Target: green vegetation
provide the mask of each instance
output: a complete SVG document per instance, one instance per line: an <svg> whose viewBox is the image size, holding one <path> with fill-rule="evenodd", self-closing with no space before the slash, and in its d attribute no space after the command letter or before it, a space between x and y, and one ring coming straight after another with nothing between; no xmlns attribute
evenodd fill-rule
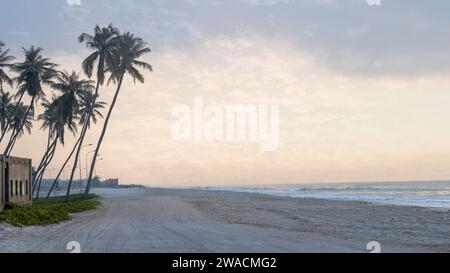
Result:
<svg viewBox="0 0 450 273"><path fill-rule="evenodd" d="M81 194L77 195L71 195L67 203L65 200L65 196L59 197L52 197L48 199L42 199L36 200L32 206L27 206L7 205L4 210L0 212L0 222L6 222L18 227L29 226L42 226L60 223L72 219L70 213L79 213L81 212L95 209L100 205L99 196L92 194L86 195Z"/></svg>

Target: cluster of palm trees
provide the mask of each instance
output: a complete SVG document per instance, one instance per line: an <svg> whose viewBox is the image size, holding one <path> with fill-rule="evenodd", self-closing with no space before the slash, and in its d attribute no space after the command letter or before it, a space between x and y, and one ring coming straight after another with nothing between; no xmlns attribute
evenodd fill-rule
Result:
<svg viewBox="0 0 450 273"><path fill-rule="evenodd" d="M100 149L114 108L116 104L125 76L129 75L135 81L144 83L144 76L140 69L152 71L152 66L140 60L142 56L150 52L150 49L142 39L128 32L122 33L111 24L105 27L95 26L93 34L82 33L79 37L79 42L85 44L91 53L82 63L82 70L89 79L83 79L80 73L57 70L59 66L43 56L43 49L32 46L28 49L23 49L24 57L24 62L15 62L16 58L10 54L10 50L5 48L5 44L0 41L0 143L5 145L4 156L10 156L17 142L25 132L31 133L33 123L35 119L41 122L41 129L46 131L48 135L46 149L38 165L33 170L33 195L39 198L42 179L56 152L58 145L65 145L65 134L67 130L78 138L70 153L62 165L47 195L47 199L56 186L63 171L71 160L73 160L66 196L67 201L70 193L81 150L87 133L91 127L92 123L96 123L100 118L104 118L104 124L95 151L93 159L97 158ZM105 85L115 84L116 88L114 96L110 104L106 117L102 116L102 111L105 107L106 103L99 101L100 89ZM86 195L90 192L96 160L92 160L85 190ZM35 117L35 105L41 101L43 112ZM6 91L3 87L16 88L15 94ZM46 88L53 91L50 97L44 92ZM26 105L24 101L26 97L30 97L30 104ZM13 73L15 77L8 75Z"/></svg>

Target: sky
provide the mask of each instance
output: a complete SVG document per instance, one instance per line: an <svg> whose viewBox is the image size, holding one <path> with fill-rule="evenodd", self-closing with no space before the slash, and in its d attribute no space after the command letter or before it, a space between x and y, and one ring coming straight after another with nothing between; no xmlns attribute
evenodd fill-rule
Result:
<svg viewBox="0 0 450 273"><path fill-rule="evenodd" d="M121 30L133 32L147 42L153 51L143 59L154 67L154 73L145 72L145 84L135 84L127 77L114 111L100 155L96 172L102 178L120 178L123 183L139 183L154 186L203 186L374 181L437 180L450 178L450 106L450 30L450 1L389 0L138 0L5 0L0 11L0 38L19 60L23 59L21 48L33 45L44 47L44 54L60 65L61 69L81 71L81 62L90 52L76 40L82 32L92 33L94 26L112 23ZM280 146L272 152L262 151L257 143L249 141L176 141L171 134L174 118L171 110L178 105L192 106L196 97L201 97L206 105L279 105ZM32 158L36 163L45 151L46 135L36 121L31 135L24 136L17 144L13 155ZM70 150L75 138L68 135L65 147L59 147L53 163L46 176L51 177ZM100 91L102 101L111 102L114 86L103 86ZM96 143L102 124L102 120L89 133L86 143ZM82 154L82 177L85 177L86 155L93 147L86 147ZM47 94L54 92L47 87Z"/></svg>

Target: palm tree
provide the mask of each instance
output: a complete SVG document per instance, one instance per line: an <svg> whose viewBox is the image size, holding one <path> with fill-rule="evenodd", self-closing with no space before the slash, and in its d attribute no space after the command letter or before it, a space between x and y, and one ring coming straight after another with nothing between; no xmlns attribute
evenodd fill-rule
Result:
<svg viewBox="0 0 450 273"><path fill-rule="evenodd" d="M144 55L151 52L150 48L147 45L141 38L135 36L128 32L119 36L116 42L113 53L113 62L108 63L107 72L108 70L111 74L109 81L117 83L117 88L104 123L104 125L96 148L91 166L87 185L85 193L89 194L92 179L97 157L106 132L109 121L120 91L125 74L129 74L133 78L134 82L138 81L144 84L144 77L138 69L141 68L152 71L152 67L150 64L137 60Z"/></svg>
<svg viewBox="0 0 450 273"><path fill-rule="evenodd" d="M106 103L97 101L92 92L88 92L80 94L79 109L78 115L79 117L79 126L84 127L87 122L87 127L89 130L91 122L97 123L98 117L103 118L103 116L100 110L103 109ZM66 167L69 161L72 157L81 140L81 136L80 136L74 146L71 152L60 169L48 193L47 198L49 198L54 188L57 184L60 177L63 171ZM91 115L91 108L94 103L93 111ZM87 118L90 116L90 119Z"/></svg>
<svg viewBox="0 0 450 273"><path fill-rule="evenodd" d="M97 78L96 89L95 87L93 106L91 104L89 116L93 114L94 105L99 93L99 87L104 84L107 68L114 60L113 51L119 31L111 24L106 27L101 27L97 25L94 29L94 35L83 33L79 36L79 43L85 43L87 48L93 51L83 62L82 65L84 71L89 78L91 78L94 72L95 63L97 65L97 69L96 74ZM78 163L77 158L78 158L86 135L88 124L85 123L81 132L81 136L76 153L71 175L72 178ZM70 185L67 190L66 200L67 202L70 192ZM68 184L71 185L72 179L71 179Z"/></svg>
<svg viewBox="0 0 450 273"><path fill-rule="evenodd" d="M51 85L52 88L59 91L63 93L62 97L64 109L60 114L64 122L68 124L73 121L74 116L78 116L79 112L79 102L82 98L88 94L92 94L93 90L94 90L93 81L80 79L79 73L73 72L70 74L67 72L61 72L56 78L56 82ZM76 164L74 164L69 181L68 192L70 192L71 187L74 175L76 168ZM75 162L78 162L79 158L79 153L77 153L75 157ZM78 148L81 142L81 140L77 142Z"/></svg>
<svg viewBox="0 0 450 273"><path fill-rule="evenodd" d="M103 116L100 110L103 109L106 103L97 101L92 92L87 92L80 95L79 108L78 117L79 115L79 126L83 127L87 122L87 127L89 130L91 122L97 123L98 117L103 118ZM59 171L48 193L47 198L49 198L53 190L57 184L60 177L63 171L66 167L69 161L73 155L81 139L80 135L71 152L62 166ZM91 115L91 108L94 104L93 110ZM90 115L90 119L88 118Z"/></svg>
<svg viewBox="0 0 450 273"><path fill-rule="evenodd" d="M1 132L7 130L7 126L9 127L8 122L9 124L13 112L14 106L12 102L12 97L9 92L6 92L0 91L0 128Z"/></svg>
<svg viewBox="0 0 450 273"><path fill-rule="evenodd" d="M5 45L4 43L0 41L0 91L3 91L3 84L6 83L11 86L13 85L13 81L9 77L4 70L4 68L10 68L11 66L11 62L15 60L14 56L9 55L9 49L5 50L2 49Z"/></svg>
<svg viewBox="0 0 450 273"><path fill-rule="evenodd" d="M56 73L55 68L56 64L50 62L49 58L44 58L41 53L43 49L32 46L29 50L23 48L26 60L22 63L15 64L11 67L13 71L19 74L19 75L16 79L19 89L17 95L19 98L18 103L20 103L25 93L27 93L31 98L31 102L28 111L31 112L34 110L34 104L37 103L40 98L46 96L42 89L42 84L51 84L52 80ZM4 151L4 155L9 156L12 150L17 137L17 134L20 130L15 133L13 133ZM26 118L28 114L23 117Z"/></svg>
<svg viewBox="0 0 450 273"><path fill-rule="evenodd" d="M2 98L4 98L3 88L4 82L12 87L13 85L13 80L8 76L4 70L6 68L11 68L11 62L15 60L15 56L9 55L9 49L3 51L3 47L6 45L0 41L0 91L2 94ZM8 111L11 113L3 112L2 115L2 130L0 139L0 143L9 128L10 120L12 117L12 111L11 107L7 107L3 100L2 101L0 107L2 107L2 111Z"/></svg>
<svg viewBox="0 0 450 273"><path fill-rule="evenodd" d="M38 116L38 120L44 121L41 129L48 129L47 147L45 152L36 170L32 176L33 194L35 190L37 183L40 179L42 173L42 177L48 162L49 165L54 153L56 149L59 131L59 125L61 122L62 118L58 116L58 110L61 100L54 96L53 97L53 103L45 98L41 104L44 109L45 109L43 113ZM39 198L39 188L38 190L38 194L37 198Z"/></svg>
<svg viewBox="0 0 450 273"><path fill-rule="evenodd" d="M79 124L82 125L87 124L87 128L89 129L91 124L91 120L94 124L98 122L98 117L103 118L103 116L100 110L104 108L106 104L105 102L98 101L93 93L88 92L83 94L82 93L79 103L79 115L80 119ZM91 110L90 112L91 106L93 110L91 116L90 114ZM89 120L89 114L90 118Z"/></svg>
<svg viewBox="0 0 450 273"><path fill-rule="evenodd" d="M48 130L49 136L47 150L33 179L33 193L37 184L37 198L39 198L40 187L42 179L47 167L51 162L55 153L58 141L63 145L64 145L65 132L66 126L74 135L76 131L76 125L74 116L69 113L77 110L72 109L74 103L70 99L70 92L66 92L59 96L54 95L51 101L44 99L42 105L45 110L42 114L39 115L38 119L44 121L41 129ZM72 116L72 118L67 118L68 116Z"/></svg>
<svg viewBox="0 0 450 273"><path fill-rule="evenodd" d="M61 113L65 122L69 124L79 112L79 102L83 96L87 94L91 94L94 89L93 81L89 80L80 79L80 75L74 71L70 74L66 71L58 73L54 82L50 85L53 89L62 93L63 105L65 110Z"/></svg>
<svg viewBox="0 0 450 273"><path fill-rule="evenodd" d="M32 122L33 124L34 118L34 110L29 106L24 105L24 103L20 102L17 107L15 106L16 109L10 121L10 127L13 132L16 136L15 140L21 138L25 132L25 131L31 134ZM15 141L11 144L14 145Z"/></svg>

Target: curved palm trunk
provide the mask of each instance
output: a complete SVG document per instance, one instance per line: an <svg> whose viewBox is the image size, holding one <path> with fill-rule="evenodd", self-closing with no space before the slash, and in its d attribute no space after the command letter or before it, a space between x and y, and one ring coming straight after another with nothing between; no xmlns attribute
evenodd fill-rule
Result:
<svg viewBox="0 0 450 273"><path fill-rule="evenodd" d="M69 197L71 188L73 181L74 176L76 168L77 168L78 161L81 150L85 136L85 135L87 127L88 126L83 127L82 134L80 138L80 142L79 142L77 151L75 156L73 165L70 177L65 200L67 202Z"/></svg>
<svg viewBox="0 0 450 273"><path fill-rule="evenodd" d="M17 137L19 133L20 132L21 132L24 126L26 120L32 109L34 109L34 103L36 96L33 96L29 107L22 120L19 130L17 130L15 134L12 135L8 144L5 150L4 155L9 156L12 151L13 148Z"/></svg>
<svg viewBox="0 0 450 273"><path fill-rule="evenodd" d="M11 156L9 155L11 154L14 147L18 138L19 131L17 131L17 133L13 140L12 141L10 146L9 151L7 154L7 156Z"/></svg>
<svg viewBox="0 0 450 273"><path fill-rule="evenodd" d="M62 166L59 171L49 191L47 195L47 198L49 198L60 177L66 166L72 157L77 147L80 142L81 138L81 136L80 136L74 146L71 152Z"/></svg>
<svg viewBox="0 0 450 273"><path fill-rule="evenodd" d="M50 151L53 145L53 141L52 143L50 143L51 139L51 135L49 131L48 142L47 147L45 152L39 164L37 169L36 169L32 175L32 181L34 184L36 176L39 174L42 169L42 168L48 157Z"/></svg>
<svg viewBox="0 0 450 273"><path fill-rule="evenodd" d="M67 202L69 197L72 184L75 171L78 163L81 150L87 130L87 128L89 124L90 119L93 114L94 107L98 96L98 93L100 85L100 82L101 81L97 80L96 88L93 101L91 105L89 113L85 123L82 130L78 147L75 157L74 162L72 169L68 187L65 199L65 202Z"/></svg>
<svg viewBox="0 0 450 273"><path fill-rule="evenodd" d="M47 158L49 150L50 150L51 132L49 131L47 144L47 148L39 164L37 169L32 173L32 179L33 183L34 183L36 175L39 173L46 158Z"/></svg>
<svg viewBox="0 0 450 273"><path fill-rule="evenodd" d="M115 105L120 91L124 76L123 72L120 77L116 91L113 99L111 104L106 118L104 124L101 135L100 136L93 158L90 169L89 176L85 192L85 194L89 194L92 180L93 173L95 168L96 160L104 138L110 118Z"/></svg>
<svg viewBox="0 0 450 273"><path fill-rule="evenodd" d="M55 139L48 147L46 152L45 152L44 156L41 161L38 168L33 175L33 181L32 179L33 187L33 193L35 192L36 186L40 176L45 170L49 163L49 159L53 157L57 142L57 139Z"/></svg>
<svg viewBox="0 0 450 273"><path fill-rule="evenodd" d="M41 172L43 166L48 157L48 155L51 149L50 144L50 142L47 146L47 149L42 157L41 161L39 163L38 168L34 171L32 175L32 178L33 186L36 180L37 175ZM50 137L49 135L49 139L50 141ZM52 145L53 147L53 142Z"/></svg>
<svg viewBox="0 0 450 273"><path fill-rule="evenodd" d="M50 154L51 154L48 159L42 171L41 172L39 179L37 193L37 199L39 199L41 184L43 177L45 173L46 169L52 161L56 150L57 145L55 144Z"/></svg>
<svg viewBox="0 0 450 273"><path fill-rule="evenodd" d="M13 116L17 114L17 111L21 102L22 102L23 97L25 92L23 93L22 93L20 97L15 106L13 114L9 116L5 127L3 131L2 132L0 139L0 143L2 142L8 130Z"/></svg>

